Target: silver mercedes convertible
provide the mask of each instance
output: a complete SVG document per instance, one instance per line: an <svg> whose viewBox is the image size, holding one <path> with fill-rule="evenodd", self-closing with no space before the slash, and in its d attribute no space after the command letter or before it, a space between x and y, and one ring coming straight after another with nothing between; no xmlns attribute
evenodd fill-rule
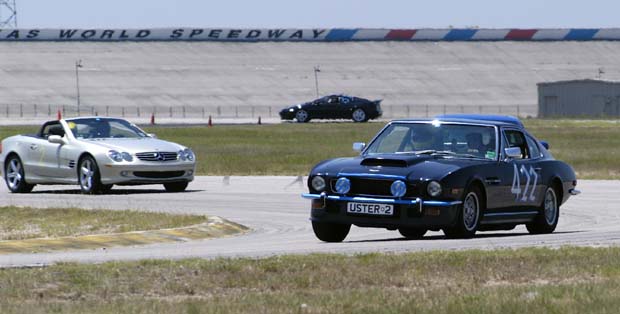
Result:
<svg viewBox="0 0 620 314"><path fill-rule="evenodd" d="M26 193L31 191L36 184L78 184L82 192L88 194L107 192L115 185L163 184L167 192L183 192L194 177L195 167L195 156L191 149L178 144L158 139L154 135L146 133L135 125L123 119L94 117L81 117L70 119L45 122L37 134L12 136L3 140L0 147L0 162L8 189L15 193Z"/></svg>

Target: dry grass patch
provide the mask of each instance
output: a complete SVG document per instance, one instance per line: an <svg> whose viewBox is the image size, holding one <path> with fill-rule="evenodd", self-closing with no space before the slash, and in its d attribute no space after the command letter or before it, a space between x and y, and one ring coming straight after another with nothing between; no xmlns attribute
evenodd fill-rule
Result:
<svg viewBox="0 0 620 314"><path fill-rule="evenodd" d="M427 252L404 254L367 254L352 256L318 254L274 257L265 259L234 259L163 261L117 262L96 265L64 264L38 269L0 269L0 309L4 312L116 313L120 312L143 313L161 312L172 313L464 313L611 313L620 308L620 264L620 248L563 248L559 249L529 249L493 251Z"/></svg>
<svg viewBox="0 0 620 314"><path fill-rule="evenodd" d="M40 209L9 206L10 207L0 207L0 240L20 240L24 239L71 236L78 236L94 234L106 234L180 227L203 223L207 221L207 216L191 215L183 215L125 210L86 210L74 208L58 208Z"/></svg>

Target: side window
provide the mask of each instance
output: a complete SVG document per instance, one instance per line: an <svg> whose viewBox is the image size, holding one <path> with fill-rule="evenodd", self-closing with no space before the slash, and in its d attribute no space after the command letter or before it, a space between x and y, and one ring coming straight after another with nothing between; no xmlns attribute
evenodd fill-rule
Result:
<svg viewBox="0 0 620 314"><path fill-rule="evenodd" d="M40 137L46 139L51 135L55 135L64 136L64 130L61 124L59 123L51 123L44 125L42 129L41 130Z"/></svg>
<svg viewBox="0 0 620 314"><path fill-rule="evenodd" d="M532 158L537 158L541 157L541 153L537 143L532 137L528 136L526 136L526 138L531 159Z"/></svg>
<svg viewBox="0 0 620 314"><path fill-rule="evenodd" d="M521 159L529 159L530 157L527 143L524 135L522 132L515 130L505 130L504 133L506 141L506 147L519 147L521 150Z"/></svg>

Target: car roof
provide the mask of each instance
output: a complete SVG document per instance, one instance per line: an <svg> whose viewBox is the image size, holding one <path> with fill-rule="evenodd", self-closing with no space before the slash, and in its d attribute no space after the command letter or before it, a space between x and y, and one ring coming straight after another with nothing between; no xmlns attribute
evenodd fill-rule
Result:
<svg viewBox="0 0 620 314"><path fill-rule="evenodd" d="M416 122L414 121L425 122L432 121L436 120L446 122L473 123L480 124L484 124L498 126L511 126L523 129L524 127L521 121L517 118L512 116L502 115L493 115L471 114L447 114L443 115L438 115L433 118L413 119L400 119L392 121L394 122Z"/></svg>

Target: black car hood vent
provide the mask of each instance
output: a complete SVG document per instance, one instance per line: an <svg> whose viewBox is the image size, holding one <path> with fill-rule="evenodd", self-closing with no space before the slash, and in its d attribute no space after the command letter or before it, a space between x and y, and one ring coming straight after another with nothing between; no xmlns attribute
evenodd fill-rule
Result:
<svg viewBox="0 0 620 314"><path fill-rule="evenodd" d="M396 159L374 158L367 158L363 160L362 159L361 165L366 166L375 166L396 167L401 167L403 168L408 166L408 164L407 160Z"/></svg>

